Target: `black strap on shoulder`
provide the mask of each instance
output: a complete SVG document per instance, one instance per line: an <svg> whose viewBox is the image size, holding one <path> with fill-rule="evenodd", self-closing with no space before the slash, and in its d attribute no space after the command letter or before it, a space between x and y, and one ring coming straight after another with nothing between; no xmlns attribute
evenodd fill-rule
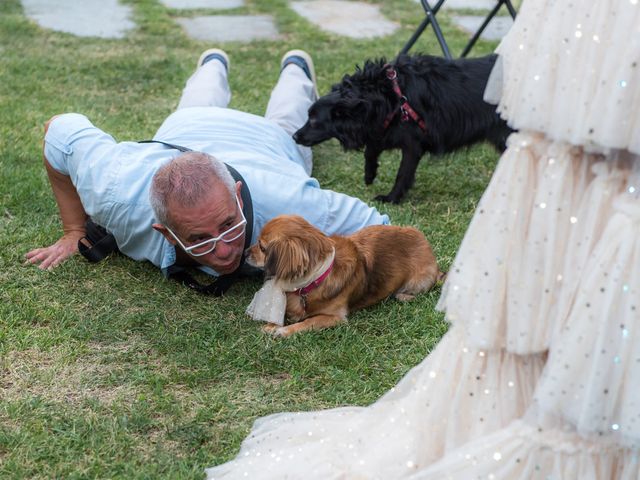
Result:
<svg viewBox="0 0 640 480"><path fill-rule="evenodd" d="M193 151L192 149L185 147L158 140L143 140L141 141L136 142L139 143L156 143L164 145L170 148L178 150L182 152L189 152Z"/></svg>
<svg viewBox="0 0 640 480"><path fill-rule="evenodd" d="M209 284L203 284L198 281L181 266L173 265L168 269L169 278L173 279L182 283L186 286L195 290L199 293L216 296L220 296L225 293L240 275L239 271L246 261L243 253L240 266L235 272L217 277L214 281ZM251 194L247 184L239 172L229 165L224 164L235 181L241 181L242 185L241 190L241 196L243 203L242 210L247 221L246 225L244 251L250 246L252 237L253 225L253 210ZM157 140L145 140L137 143L158 143L182 152L189 152L194 150L185 147Z"/></svg>

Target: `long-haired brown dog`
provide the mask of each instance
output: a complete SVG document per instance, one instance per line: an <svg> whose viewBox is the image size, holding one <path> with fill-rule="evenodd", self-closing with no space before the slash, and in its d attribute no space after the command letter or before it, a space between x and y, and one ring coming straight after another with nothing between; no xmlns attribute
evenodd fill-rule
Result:
<svg viewBox="0 0 640 480"><path fill-rule="evenodd" d="M345 320L349 312L369 306L392 295L402 301L411 300L416 294L429 290L435 282L443 278L429 243L423 234L415 228L391 226L369 226L349 236L327 236L300 216L292 215L281 215L268 222L262 230L257 243L250 248L247 260L252 265L265 268L265 276L283 284L298 285L297 291L286 291L286 316L290 324L281 327L271 324L265 325L265 330L282 337L306 330L327 328ZM329 263L328 267L318 271L318 266ZM329 262L334 252L333 262Z"/></svg>

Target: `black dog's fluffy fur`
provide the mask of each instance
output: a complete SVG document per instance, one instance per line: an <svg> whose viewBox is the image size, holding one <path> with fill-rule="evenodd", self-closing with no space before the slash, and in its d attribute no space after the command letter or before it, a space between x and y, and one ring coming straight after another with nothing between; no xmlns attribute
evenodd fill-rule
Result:
<svg viewBox="0 0 640 480"><path fill-rule="evenodd" d="M500 151L504 150L506 139L512 131L495 111L495 106L484 102L483 95L488 78L496 58L495 54L480 58L451 60L426 55L400 55L393 65L397 71L399 86L411 106L426 123L426 132L413 120L402 121L400 113L396 114L388 127L384 128L385 119L399 107L399 100L386 73L385 60L367 61L362 69L357 66L354 75L345 75L341 82L333 86L330 93L317 100L309 109L309 118L305 125L294 134L295 141L302 145L311 146L335 137L346 150L364 148L365 164L365 184L371 184L376 177L379 155L385 150L398 148L402 149L402 158L393 189L386 195L377 196L377 200L398 203L413 185L418 162L425 152L440 154L480 141L488 140Z"/></svg>

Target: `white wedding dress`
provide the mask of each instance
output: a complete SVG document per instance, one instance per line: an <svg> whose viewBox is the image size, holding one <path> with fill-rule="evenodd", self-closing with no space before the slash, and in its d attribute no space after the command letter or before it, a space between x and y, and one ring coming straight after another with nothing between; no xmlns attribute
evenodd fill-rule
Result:
<svg viewBox="0 0 640 480"><path fill-rule="evenodd" d="M206 470L208 478L297 479L513 479L640 480L640 0L582 1L525 0L515 23L498 48L499 59L486 92L487 99L499 102L498 110L519 133L513 134L474 216L450 271L438 305L452 326L433 351L387 394L369 407L352 407L313 412L276 414L257 420L234 461Z"/></svg>

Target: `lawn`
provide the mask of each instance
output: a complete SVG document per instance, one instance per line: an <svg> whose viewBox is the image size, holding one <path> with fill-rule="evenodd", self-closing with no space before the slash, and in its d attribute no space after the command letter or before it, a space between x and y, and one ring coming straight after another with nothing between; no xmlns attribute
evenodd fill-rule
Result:
<svg viewBox="0 0 640 480"><path fill-rule="evenodd" d="M172 111L201 51L213 45L188 39L172 18L194 13L172 10L153 0L130 1L139 28L122 40L85 38L44 30L25 18L19 0L1 0L0 15L0 478L203 478L203 468L231 459L256 418L270 413L369 404L391 387L432 349L447 329L442 313L435 310L440 288L405 304L391 300L351 315L348 324L283 340L268 337L243 312L261 283L253 279L234 286L223 299L204 297L162 277L156 267L117 256L94 266L77 256L51 272L23 265L23 256L28 250L53 243L62 230L41 160L43 122L56 113L79 111L120 141L150 139L164 118ZM477 203L495 166L498 154L485 144L439 158L424 157L418 170L416 184L402 205L375 204L373 197L390 189L400 160L396 153L384 154L375 184L364 187L362 153L344 151L332 140L315 148L315 175L323 186L365 199L390 215L394 224L416 226L429 237L442 269L449 268ZM280 55L290 48L303 48L313 54L321 93L367 58L395 56L424 15L419 4L410 0L377 0L385 14L401 26L395 34L381 39L357 40L323 33L289 9L285 0L250 0L234 13L268 13L275 17L282 35L281 40L221 45L231 57L232 107L261 115L278 74ZM444 12L439 17L453 52L460 52L468 36L454 28ZM426 31L413 51L441 54L431 30ZM496 44L480 42L471 54L490 53Z"/></svg>

